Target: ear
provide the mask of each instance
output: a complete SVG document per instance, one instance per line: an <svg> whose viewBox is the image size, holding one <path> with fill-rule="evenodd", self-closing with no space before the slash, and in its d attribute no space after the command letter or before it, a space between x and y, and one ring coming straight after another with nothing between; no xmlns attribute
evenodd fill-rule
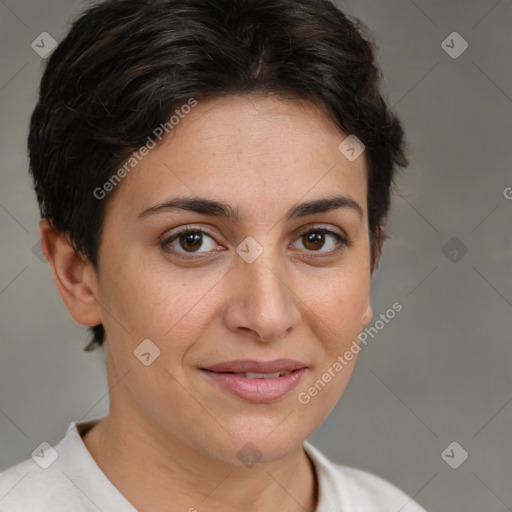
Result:
<svg viewBox="0 0 512 512"><path fill-rule="evenodd" d="M56 231L47 220L43 220L40 225L40 234L43 253L50 266L57 288L72 318L80 324L88 326L94 326L102 323L99 305L96 299L98 293L97 278L95 270L91 264L82 256L77 253L70 244L67 236Z"/></svg>
<svg viewBox="0 0 512 512"><path fill-rule="evenodd" d="M368 302L368 304L362 317L361 321L363 326L365 326L369 324L373 316L373 311L370 302Z"/></svg>
<svg viewBox="0 0 512 512"><path fill-rule="evenodd" d="M383 243L386 237L384 226L380 226L376 234L375 234L373 251L371 259L371 277L373 277L378 267L381 255ZM373 316L373 311L370 303L368 303L361 320L363 325L365 326L369 324Z"/></svg>
<svg viewBox="0 0 512 512"><path fill-rule="evenodd" d="M379 264L382 251L383 243L387 236L384 227L380 226L377 232L374 236L374 245L372 257L371 262L371 276L373 277L377 269Z"/></svg>

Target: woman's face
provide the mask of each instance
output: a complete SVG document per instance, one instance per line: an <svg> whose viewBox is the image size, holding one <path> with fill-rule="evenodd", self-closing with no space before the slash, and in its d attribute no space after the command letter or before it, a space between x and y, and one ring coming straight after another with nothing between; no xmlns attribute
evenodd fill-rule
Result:
<svg viewBox="0 0 512 512"><path fill-rule="evenodd" d="M335 373L332 365L349 349L371 317L369 298L371 272L366 198L367 188L364 154L352 162L337 149L346 136L334 126L325 113L312 104L261 96L240 96L200 101L179 123L170 137L155 148L126 176L108 205L100 249L97 298L108 339L106 348L110 382L112 415L173 442L226 461L240 462L240 454L253 450L262 461L278 460L302 443L328 415L344 391L356 358ZM320 379L316 395L307 391ZM181 208L164 204L182 199ZM331 367L330 378L322 377ZM325 202L338 197L336 204Z"/></svg>

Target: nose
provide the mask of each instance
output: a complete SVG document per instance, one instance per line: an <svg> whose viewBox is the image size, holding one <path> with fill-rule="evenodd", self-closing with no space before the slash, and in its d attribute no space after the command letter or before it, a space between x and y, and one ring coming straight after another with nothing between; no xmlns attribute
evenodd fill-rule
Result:
<svg viewBox="0 0 512 512"><path fill-rule="evenodd" d="M249 331L258 341L267 342L274 341L291 332L300 323L300 300L294 290L284 264L279 261L279 256L272 257L264 252L261 256L250 264L240 258L236 263L235 267L229 274L229 281L227 285L230 291L230 296L224 308L224 321L231 331L241 333Z"/></svg>

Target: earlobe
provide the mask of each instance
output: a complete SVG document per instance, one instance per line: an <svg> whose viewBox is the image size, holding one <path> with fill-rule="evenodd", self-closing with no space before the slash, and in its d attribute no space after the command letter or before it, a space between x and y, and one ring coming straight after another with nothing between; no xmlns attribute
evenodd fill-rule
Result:
<svg viewBox="0 0 512 512"><path fill-rule="evenodd" d="M41 244L44 255L49 264L58 290L70 314L78 323L88 326L93 326L102 323L97 297L98 290L95 270L89 262L74 250L67 236L56 231L47 220L43 220L40 225Z"/></svg>
<svg viewBox="0 0 512 512"><path fill-rule="evenodd" d="M371 306L369 302L367 306L367 307L362 317L362 325L365 326L369 324L373 316L373 311Z"/></svg>

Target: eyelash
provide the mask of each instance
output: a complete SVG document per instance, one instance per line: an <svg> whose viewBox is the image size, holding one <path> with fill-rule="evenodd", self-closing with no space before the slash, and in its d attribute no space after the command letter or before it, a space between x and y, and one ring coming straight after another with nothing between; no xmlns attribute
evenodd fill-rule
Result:
<svg viewBox="0 0 512 512"><path fill-rule="evenodd" d="M169 244L178 239L191 233L198 233L205 235L214 240L214 236L203 229L187 227L169 237L164 238L160 243L160 247L164 252L175 255L181 258L191 260L205 257L212 252L222 252L220 251L209 251L202 253L189 253L177 251L173 249L169 249ZM333 236L337 243L335 248L326 252L305 250L313 255L317 254L325 256L331 256L341 251L346 248L351 246L350 240L346 237L329 229L322 227L313 227L302 232L298 235L297 240L309 234L314 233Z"/></svg>

